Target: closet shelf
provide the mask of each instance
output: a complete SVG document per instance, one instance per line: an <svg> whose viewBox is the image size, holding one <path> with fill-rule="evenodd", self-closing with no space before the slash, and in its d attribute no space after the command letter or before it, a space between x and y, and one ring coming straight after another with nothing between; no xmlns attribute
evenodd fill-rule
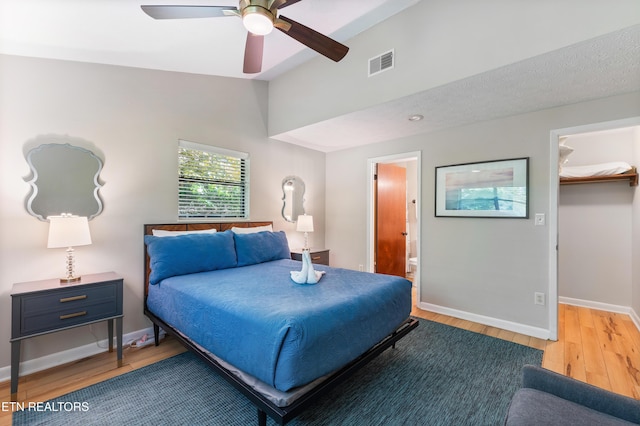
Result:
<svg viewBox="0 0 640 426"><path fill-rule="evenodd" d="M561 177L558 182L562 185L579 184L590 183L596 183L618 181L629 181L629 186L638 186L639 178L638 172L636 167L632 167L632 169L627 172L619 174L612 175L583 177L565 178Z"/></svg>

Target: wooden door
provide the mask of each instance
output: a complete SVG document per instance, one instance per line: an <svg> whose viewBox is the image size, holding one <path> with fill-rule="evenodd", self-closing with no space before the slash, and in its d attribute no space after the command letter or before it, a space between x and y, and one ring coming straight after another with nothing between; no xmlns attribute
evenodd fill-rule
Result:
<svg viewBox="0 0 640 426"><path fill-rule="evenodd" d="M375 261L375 272L405 277L406 273L406 169L397 165L378 163L375 182Z"/></svg>

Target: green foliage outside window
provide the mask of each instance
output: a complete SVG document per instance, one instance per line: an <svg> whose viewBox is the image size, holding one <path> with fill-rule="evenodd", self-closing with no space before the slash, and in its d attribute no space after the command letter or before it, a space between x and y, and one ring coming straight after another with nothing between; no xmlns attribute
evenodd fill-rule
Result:
<svg viewBox="0 0 640 426"><path fill-rule="evenodd" d="M247 193L247 158L221 154L207 150L191 149L180 146L178 151L179 165L179 218L248 218Z"/></svg>

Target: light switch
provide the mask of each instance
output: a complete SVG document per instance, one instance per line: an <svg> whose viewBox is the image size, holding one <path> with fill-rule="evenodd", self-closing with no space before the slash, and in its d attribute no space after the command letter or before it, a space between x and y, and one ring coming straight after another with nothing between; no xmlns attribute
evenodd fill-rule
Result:
<svg viewBox="0 0 640 426"><path fill-rule="evenodd" d="M545 224L545 214L543 213L536 213L535 216L535 226L544 226Z"/></svg>

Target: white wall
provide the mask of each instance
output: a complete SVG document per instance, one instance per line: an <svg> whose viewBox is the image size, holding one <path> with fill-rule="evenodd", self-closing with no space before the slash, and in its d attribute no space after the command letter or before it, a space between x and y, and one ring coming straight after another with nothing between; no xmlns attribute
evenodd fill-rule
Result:
<svg viewBox="0 0 640 426"><path fill-rule="evenodd" d="M549 293L549 233L547 227L534 227L532 216L536 213L549 213L549 185L550 163L549 140L550 130L638 115L638 92L625 95L525 114L333 153L327 154L327 192L326 209L327 225L326 242L332 253L332 264L353 269L366 261L366 228L367 158L422 150L422 187L420 203L422 222L421 245L421 302L474 316L477 322L493 319L524 327L521 332L539 332L549 329L548 306L534 305L534 292ZM530 156L530 219L496 219L434 218L434 170L435 166ZM350 190L344 190L346 181Z"/></svg>
<svg viewBox="0 0 640 426"><path fill-rule="evenodd" d="M559 258L558 295L563 297L626 307L630 307L632 298L632 269L633 227L634 200L637 187L630 187L628 182L620 182L574 185L561 185L559 191ZM594 132L569 136L565 144L575 149L565 166L579 166L614 161L624 161L634 165L634 127L608 131Z"/></svg>
<svg viewBox="0 0 640 426"><path fill-rule="evenodd" d="M299 175L306 183L306 208L314 217L315 232L311 242L324 246L325 155L321 153L268 139L266 135L267 109L267 82L233 79L90 64L0 55L0 310L4 319L0 323L0 367L9 366L10 312L10 293L12 283L57 277L63 273L64 250L46 249L48 225L27 214L24 203L30 189L24 178L31 174L25 159L25 148L44 135L56 135L82 139L104 158L104 169L100 176L105 185L100 191L104 206L103 213L90 222L93 244L76 249L77 272L83 274L113 270L124 276L124 333L149 327L150 322L143 317L143 256L142 224L147 223L169 223L177 221L177 139L183 139L248 152L251 157L251 220L273 220L275 229L287 230L292 247L301 246L303 237L281 218L282 198L281 180L288 175ZM78 329L29 339L23 345L22 360L27 360L94 342L94 338L86 326ZM106 338L106 325L92 327L100 339Z"/></svg>

